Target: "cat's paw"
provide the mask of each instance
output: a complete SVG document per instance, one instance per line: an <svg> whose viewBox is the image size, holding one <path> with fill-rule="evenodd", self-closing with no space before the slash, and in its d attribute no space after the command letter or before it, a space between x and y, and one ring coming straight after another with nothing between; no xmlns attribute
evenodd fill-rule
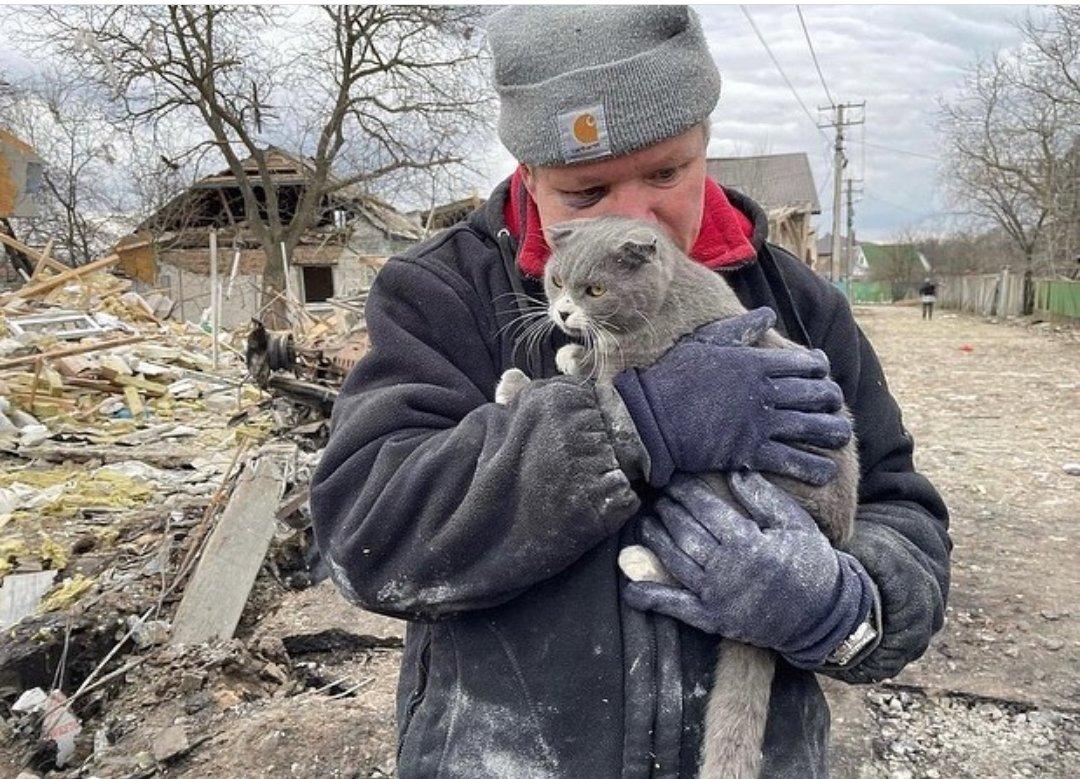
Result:
<svg viewBox="0 0 1080 779"><path fill-rule="evenodd" d="M556 352L555 359L556 366L560 372L565 375L574 376L580 375L583 371L586 350L583 345L570 343L563 346Z"/></svg>
<svg viewBox="0 0 1080 779"><path fill-rule="evenodd" d="M655 554L646 547L638 545L623 547L618 556L618 565L630 581L646 581L675 586L679 586L679 582L669 574Z"/></svg>
<svg viewBox="0 0 1080 779"><path fill-rule="evenodd" d="M515 368L504 371L495 391L495 403L502 405L508 405L520 392L526 386L531 382L529 378L522 370Z"/></svg>

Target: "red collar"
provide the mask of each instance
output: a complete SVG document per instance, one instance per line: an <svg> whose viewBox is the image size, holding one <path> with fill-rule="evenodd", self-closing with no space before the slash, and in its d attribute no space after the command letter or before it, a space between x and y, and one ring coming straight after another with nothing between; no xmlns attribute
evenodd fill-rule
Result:
<svg viewBox="0 0 1080 779"><path fill-rule="evenodd" d="M707 178L704 193L704 205L701 229L689 256L712 270L753 260L757 254L750 241L753 234L753 224L749 218L730 203L722 188L711 179ZM504 218L511 236L519 242L517 261L520 270L526 275L537 278L541 277L550 251L543 235L537 206L523 185L520 166L511 177L508 197L504 206ZM522 231L525 237L521 240Z"/></svg>

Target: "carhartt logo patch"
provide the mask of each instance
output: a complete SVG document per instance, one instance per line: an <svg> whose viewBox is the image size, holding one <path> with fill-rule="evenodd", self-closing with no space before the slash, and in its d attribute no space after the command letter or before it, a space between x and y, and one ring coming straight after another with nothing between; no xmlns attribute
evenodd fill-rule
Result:
<svg viewBox="0 0 1080 779"><path fill-rule="evenodd" d="M610 155L611 149L603 106L599 104L559 115L557 118L564 154L567 161L574 161L588 159Z"/></svg>

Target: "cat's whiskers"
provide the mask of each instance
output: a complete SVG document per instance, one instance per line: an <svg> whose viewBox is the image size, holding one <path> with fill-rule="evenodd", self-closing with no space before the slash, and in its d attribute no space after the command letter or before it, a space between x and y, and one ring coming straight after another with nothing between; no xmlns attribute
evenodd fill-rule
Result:
<svg viewBox="0 0 1080 779"><path fill-rule="evenodd" d="M526 311L514 317L496 331L494 335L497 337L515 325L517 325L529 320L547 315L547 306L536 306L534 309Z"/></svg>
<svg viewBox="0 0 1080 779"><path fill-rule="evenodd" d="M610 364L617 350L619 357L619 368L626 367L626 359L621 339L616 336L611 330L602 323L597 323L599 339L601 343L601 353L603 368L598 378L610 379L609 370Z"/></svg>
<svg viewBox="0 0 1080 779"><path fill-rule="evenodd" d="M584 333L585 348L589 356L590 368L588 378L596 380L601 369L601 364L596 360L602 360L604 355L602 348L599 348L597 326L590 318L586 323L586 327Z"/></svg>
<svg viewBox="0 0 1080 779"><path fill-rule="evenodd" d="M526 355L530 354L544 336L555 326L553 321L547 316L543 316L523 328L514 339L514 344L511 356L513 358L517 353L518 349L524 346Z"/></svg>
<svg viewBox="0 0 1080 779"><path fill-rule="evenodd" d="M509 291L511 292L502 293L493 297L493 301L506 297L513 297L515 301L520 303L521 301L546 307L547 301L537 297L524 293Z"/></svg>

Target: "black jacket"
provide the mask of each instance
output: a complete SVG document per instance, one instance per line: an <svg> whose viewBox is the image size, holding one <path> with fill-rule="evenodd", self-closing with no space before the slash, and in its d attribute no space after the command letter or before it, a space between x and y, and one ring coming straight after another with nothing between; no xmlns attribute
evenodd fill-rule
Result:
<svg viewBox="0 0 1080 779"><path fill-rule="evenodd" d="M618 548L635 539L644 491L621 472L592 387L556 373L553 353L563 342L558 334L529 356L515 345L518 294L544 295L539 284L517 273L512 242L503 222L505 182L472 217L387 263L373 285L365 311L372 348L348 378L334 410L331 437L312 484L312 502L317 542L344 594L367 609L410 620L398 694L399 774L409 777L693 777L705 704L718 639L653 613L639 613L621 604ZM871 346L860 332L842 295L787 252L764 243L766 217L752 201L730 191L729 198L755 221L757 260L724 274L746 307L772 306L787 337L825 351L854 416L863 468L857 529L849 550L865 565L881 594L884 637L867 658L836 676L855 683L887 678L921 655L942 623L949 578L947 510L931 484L912 469L912 443ZM829 712L814 674L778 661L766 734L765 776L824 776ZM491 402L500 373L516 364L536 379L509 409Z"/></svg>

